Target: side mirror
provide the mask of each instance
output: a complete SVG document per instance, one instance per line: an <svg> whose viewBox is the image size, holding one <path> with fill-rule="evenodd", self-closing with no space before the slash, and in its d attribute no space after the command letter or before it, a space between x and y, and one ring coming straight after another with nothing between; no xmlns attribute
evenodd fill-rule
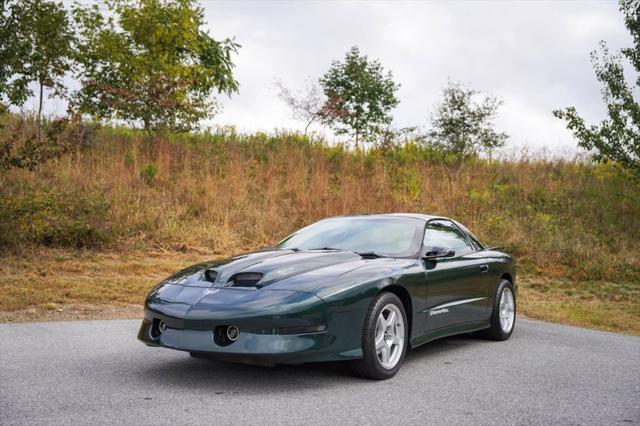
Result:
<svg viewBox="0 0 640 426"><path fill-rule="evenodd" d="M444 247L428 247L423 257L423 258L429 260L435 260L441 258L453 257L455 255L455 251L452 249Z"/></svg>

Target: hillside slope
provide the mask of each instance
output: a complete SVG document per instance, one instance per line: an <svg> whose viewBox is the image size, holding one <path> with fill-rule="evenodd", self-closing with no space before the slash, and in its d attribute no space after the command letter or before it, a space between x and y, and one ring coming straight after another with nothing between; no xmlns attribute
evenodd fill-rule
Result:
<svg viewBox="0 0 640 426"><path fill-rule="evenodd" d="M273 243L295 229L324 217L351 213L404 211L443 214L463 222L487 244L502 246L517 257L520 274L527 277L520 304L530 316L628 331L640 316L640 184L624 178L610 165L593 165L572 161L553 161L528 158L493 161L473 159L461 163L443 153L409 143L402 148L356 153L294 134L237 136L234 132L177 136L145 142L132 130L102 128L88 146L38 168L35 172L14 169L0 173L0 244L4 254L0 274L0 311L14 311L26 308L77 303L131 303L139 300L156 279L188 259L226 255ZM99 267L104 256L144 258L150 252L166 254L153 260L171 267L122 269L125 260L109 264L118 272ZM113 292L105 291L104 300L95 300L92 290L108 283ZM48 278L35 279L40 267ZM90 276L87 280L73 279L74 275ZM113 297L119 291L132 297ZM36 288L46 282L46 291Z"/></svg>

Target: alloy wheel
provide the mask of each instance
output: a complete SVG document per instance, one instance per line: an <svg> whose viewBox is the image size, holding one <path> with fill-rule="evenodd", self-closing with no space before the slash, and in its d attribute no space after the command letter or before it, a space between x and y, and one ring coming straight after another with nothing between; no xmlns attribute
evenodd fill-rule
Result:
<svg viewBox="0 0 640 426"><path fill-rule="evenodd" d="M376 323L375 340L375 348L377 356L381 366L386 369L391 369L395 367L402 355L405 342L405 328L403 316L400 310L395 304L389 303L381 310Z"/></svg>
<svg viewBox="0 0 640 426"><path fill-rule="evenodd" d="M500 301L499 310L500 321L501 327L504 333L509 333L513 326L515 318L515 303L513 294L511 290L507 287L505 287L502 293Z"/></svg>

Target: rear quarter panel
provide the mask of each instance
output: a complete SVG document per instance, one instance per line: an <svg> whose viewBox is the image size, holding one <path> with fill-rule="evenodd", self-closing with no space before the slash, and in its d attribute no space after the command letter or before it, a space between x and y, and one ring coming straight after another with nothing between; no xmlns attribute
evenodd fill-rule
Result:
<svg viewBox="0 0 640 426"><path fill-rule="evenodd" d="M508 279L512 284L517 295L516 266L515 261L513 257L501 251L495 250L488 250L483 253L489 265L490 282L494 283L494 286L489 289L492 305L497 286L503 277Z"/></svg>

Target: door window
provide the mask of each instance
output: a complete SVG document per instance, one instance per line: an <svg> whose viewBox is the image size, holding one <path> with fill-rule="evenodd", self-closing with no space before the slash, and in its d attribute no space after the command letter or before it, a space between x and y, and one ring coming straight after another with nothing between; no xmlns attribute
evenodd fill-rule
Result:
<svg viewBox="0 0 640 426"><path fill-rule="evenodd" d="M464 233L450 221L440 220L435 220L428 223L426 229L424 243L425 247L443 247L455 250L455 254L458 255L464 254L474 250Z"/></svg>

